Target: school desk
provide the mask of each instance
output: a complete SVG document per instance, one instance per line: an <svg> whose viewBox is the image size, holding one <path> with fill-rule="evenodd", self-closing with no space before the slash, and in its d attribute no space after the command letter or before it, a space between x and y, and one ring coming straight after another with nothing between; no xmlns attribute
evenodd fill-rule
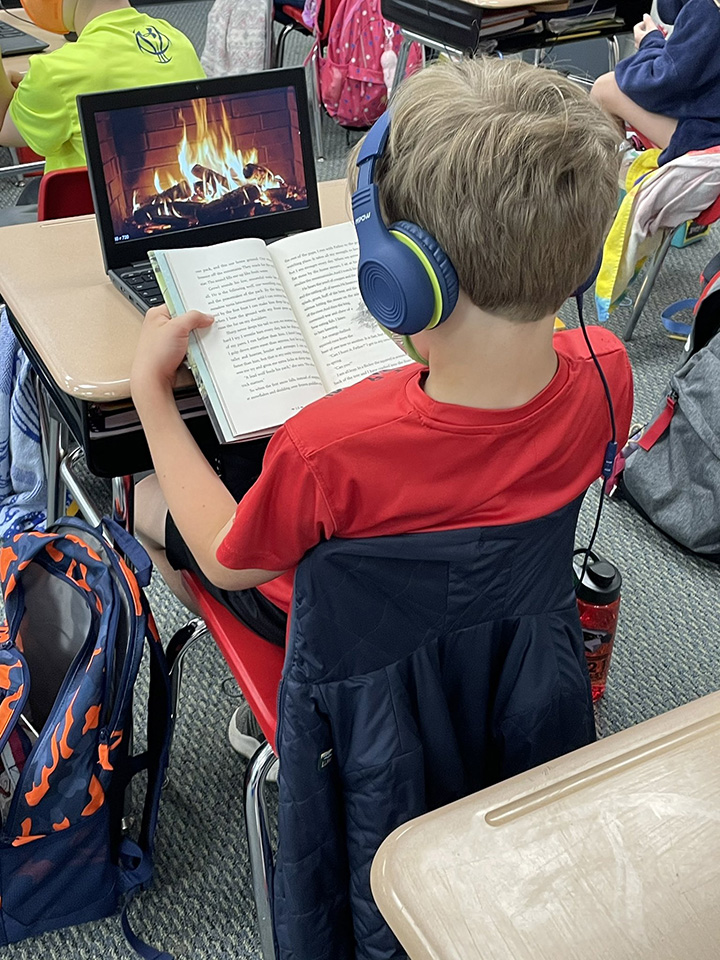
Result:
<svg viewBox="0 0 720 960"><path fill-rule="evenodd" d="M10 323L30 359L40 381L64 425L79 443L91 474L113 478L115 515L132 527L132 474L151 469L149 452L130 398L129 375L143 317L113 286L104 272L95 218L88 216L4 227L0 231L0 295L7 306ZM212 436L212 430L189 371L182 370L178 383L178 401L191 431L202 444ZM58 443L66 453L67 442L56 432L57 420L45 406L45 394L40 392L49 476L49 514L57 514L59 499L54 452ZM319 183L321 218L325 226L349 219L345 180Z"/></svg>
<svg viewBox="0 0 720 960"><path fill-rule="evenodd" d="M552 32L545 21L528 29L521 23L506 33L483 35L483 18L516 8L543 13L543 7L556 2L551 0L524 3L520 0L380 0L384 18L396 23L401 29L403 40L399 50L393 89L404 77L411 45L414 41L439 53L443 53L455 58L471 55L478 49L503 55L533 50L536 64L541 63L564 44L585 39L606 38L608 46L608 69L613 70L619 58L617 35L628 31L651 10L651 0L618 0L614 13L600 23L576 21L557 33ZM552 9L552 18L562 18L571 15L572 11Z"/></svg>
<svg viewBox="0 0 720 960"><path fill-rule="evenodd" d="M720 940L720 693L715 693L405 824L384 841L373 863L371 881L375 901L412 960L709 960L718 956Z"/></svg>

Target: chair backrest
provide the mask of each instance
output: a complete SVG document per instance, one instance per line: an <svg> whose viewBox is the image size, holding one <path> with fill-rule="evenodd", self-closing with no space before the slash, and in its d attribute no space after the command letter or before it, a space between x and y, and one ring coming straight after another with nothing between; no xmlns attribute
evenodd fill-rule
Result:
<svg viewBox="0 0 720 960"><path fill-rule="evenodd" d="M66 168L45 173L40 184L38 200L38 219L42 221L95 213L87 168Z"/></svg>
<svg viewBox="0 0 720 960"><path fill-rule="evenodd" d="M327 39L332 22L336 12L342 0L322 0L321 4L321 8L318 15L318 37L322 46Z"/></svg>

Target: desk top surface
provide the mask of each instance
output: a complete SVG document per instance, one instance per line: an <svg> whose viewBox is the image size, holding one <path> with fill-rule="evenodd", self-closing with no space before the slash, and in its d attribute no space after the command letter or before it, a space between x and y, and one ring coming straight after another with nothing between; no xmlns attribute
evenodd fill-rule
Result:
<svg viewBox="0 0 720 960"><path fill-rule="evenodd" d="M718 955L720 925L720 693L715 693L399 827L380 848L373 865L372 886L378 905L413 960L681 960L707 960Z"/></svg>
<svg viewBox="0 0 720 960"><path fill-rule="evenodd" d="M84 400L110 401L130 397L129 374L143 316L111 283L104 271L95 217L86 216L75 218L3 227L0 231L0 293L57 385L68 394ZM349 216L345 181L332 181L318 184L323 225L330 225L347 220Z"/></svg>
<svg viewBox="0 0 720 960"><path fill-rule="evenodd" d="M28 68L30 56L35 56L50 52L62 46L65 41L63 37L49 32L40 28L30 21L22 8L12 11L15 16L10 15L7 11L0 11L0 22L6 23L19 29L48 43L49 47L40 53L29 55L14 55L2 58L3 63L6 69L10 69L25 73Z"/></svg>

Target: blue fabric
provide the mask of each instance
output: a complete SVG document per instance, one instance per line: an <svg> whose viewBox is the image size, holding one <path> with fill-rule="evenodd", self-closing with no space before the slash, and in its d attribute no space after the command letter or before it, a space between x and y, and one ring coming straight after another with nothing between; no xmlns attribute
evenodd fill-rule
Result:
<svg viewBox="0 0 720 960"><path fill-rule="evenodd" d="M0 315L0 538L6 539L19 532L35 529L43 529L46 521L47 490L41 450L39 419L30 363L9 325L4 306Z"/></svg>
<svg viewBox="0 0 720 960"><path fill-rule="evenodd" d="M592 741L595 735L589 683L576 604L571 561L579 501L545 518L521 525L359 540L331 540L312 551L298 567L285 668L280 690L277 742L280 762L279 846L273 888L273 914L279 960L392 960L406 956L375 908L369 885L370 866L377 847L392 830L408 820Z"/></svg>
<svg viewBox="0 0 720 960"><path fill-rule="evenodd" d="M691 0L681 5L675 0L669 0L664 13L674 21L674 30L667 40L657 31L652 31L643 39L637 52L617 64L615 74L619 89L640 106L651 112L678 119L678 126L667 149L660 155L659 163L663 164L691 150L705 149L720 144L720 19L720 10L712 0Z"/></svg>

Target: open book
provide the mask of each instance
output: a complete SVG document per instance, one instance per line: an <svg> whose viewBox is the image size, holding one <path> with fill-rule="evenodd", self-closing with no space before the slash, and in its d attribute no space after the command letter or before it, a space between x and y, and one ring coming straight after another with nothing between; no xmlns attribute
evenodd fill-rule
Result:
<svg viewBox="0 0 720 960"><path fill-rule="evenodd" d="M215 324L191 335L188 361L221 442L267 435L307 404L378 371L411 362L373 320L361 298L357 278L358 248L354 226L350 222L289 237L268 245L257 239L242 239L212 246L150 252L150 259L172 316L194 308L215 316Z"/></svg>

